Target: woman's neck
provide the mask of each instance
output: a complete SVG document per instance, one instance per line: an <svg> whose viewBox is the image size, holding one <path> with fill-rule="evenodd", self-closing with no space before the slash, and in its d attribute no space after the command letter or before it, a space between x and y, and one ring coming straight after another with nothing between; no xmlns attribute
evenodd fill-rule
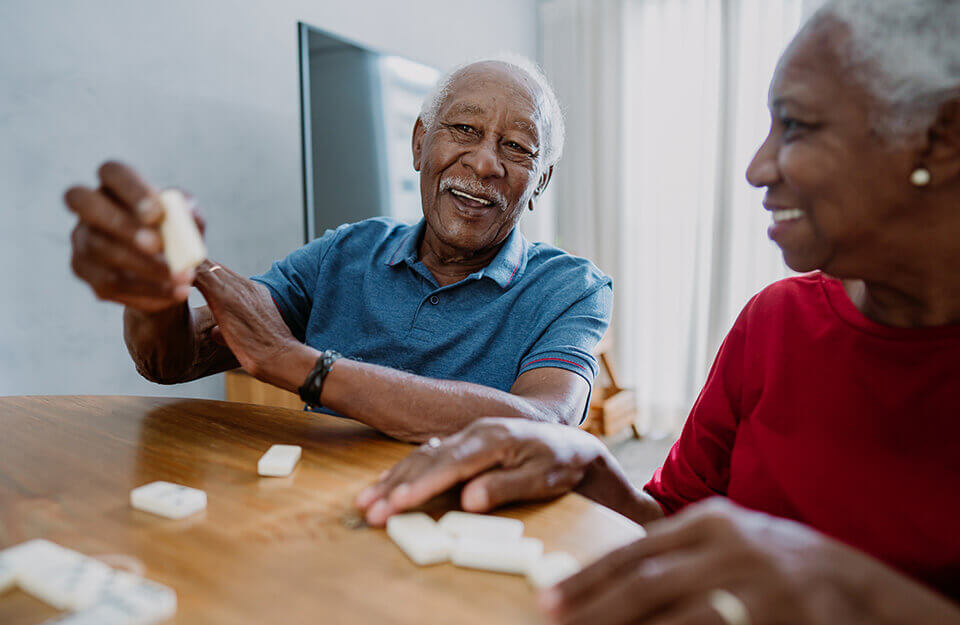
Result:
<svg viewBox="0 0 960 625"><path fill-rule="evenodd" d="M927 327L960 324L960 253L953 263L944 259L925 270L904 271L904 268L881 279L856 279L844 280L844 287L854 305L867 317L881 324L897 327Z"/></svg>

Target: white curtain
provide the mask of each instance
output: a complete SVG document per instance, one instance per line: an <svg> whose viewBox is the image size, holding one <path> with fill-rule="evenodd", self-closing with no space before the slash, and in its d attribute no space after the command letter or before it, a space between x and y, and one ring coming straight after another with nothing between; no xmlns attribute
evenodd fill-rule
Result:
<svg viewBox="0 0 960 625"><path fill-rule="evenodd" d="M766 90L778 56L800 24L804 0L549 0L541 5L542 63L566 108L571 142L558 171L554 199L558 243L571 251L594 259L615 281L614 343L622 377L637 391L642 428L652 435L675 433L683 423L722 338L749 297L768 283L788 274L779 253L764 234L770 218L761 207L762 191L751 189L744 178L746 166L767 132Z"/></svg>

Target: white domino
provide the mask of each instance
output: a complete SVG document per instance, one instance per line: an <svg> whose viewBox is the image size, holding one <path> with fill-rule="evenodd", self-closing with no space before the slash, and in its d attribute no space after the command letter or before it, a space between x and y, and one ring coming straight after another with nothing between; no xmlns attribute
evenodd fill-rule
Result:
<svg viewBox="0 0 960 625"><path fill-rule="evenodd" d="M458 566L512 574L525 574L543 553L543 542L534 538L521 538L517 540L506 540L483 538L462 537L457 540L451 556L452 563Z"/></svg>
<svg viewBox="0 0 960 625"><path fill-rule="evenodd" d="M4 590L13 585L56 608L72 612L46 623L60 625L154 625L170 618L176 613L177 601L175 592L170 588L125 572L116 571L99 561L40 538L0 551L0 589Z"/></svg>
<svg viewBox="0 0 960 625"><path fill-rule="evenodd" d="M132 490L130 494L130 502L133 507L140 510L173 519L182 519L206 508L207 499L204 491L164 481L157 481Z"/></svg>
<svg viewBox="0 0 960 625"><path fill-rule="evenodd" d="M11 562L0 553L0 594L2 594L16 585L17 581L17 571Z"/></svg>
<svg viewBox="0 0 960 625"><path fill-rule="evenodd" d="M527 578L535 588L544 588L552 586L581 570L579 562L571 555L565 552L551 552L537 559L526 572Z"/></svg>
<svg viewBox="0 0 960 625"><path fill-rule="evenodd" d="M412 561L421 566L443 562L449 559L454 540L446 533L427 515L421 512L394 515L388 519L386 530L388 535L393 541Z"/></svg>
<svg viewBox="0 0 960 625"><path fill-rule="evenodd" d="M169 189L159 192L159 200L164 209L164 217L160 227L164 250L164 255L172 273L176 274L188 269L196 267L207 255L203 240L186 200L181 191Z"/></svg>
<svg viewBox="0 0 960 625"><path fill-rule="evenodd" d="M95 604L102 590L114 572L109 566L97 560L87 557L81 557L66 563L60 564L51 563L44 566L29 567L19 573L18 585L24 591L60 610L81 610Z"/></svg>
<svg viewBox="0 0 960 625"><path fill-rule="evenodd" d="M275 477L286 476L290 474L301 457L301 447L294 445L274 445L258 460L258 473L262 476L271 476Z"/></svg>
<svg viewBox="0 0 960 625"><path fill-rule="evenodd" d="M97 606L108 606L125 613L138 625L150 625L170 618L176 613L177 605L176 593L168 587L134 575L117 571L98 597Z"/></svg>
<svg viewBox="0 0 960 625"><path fill-rule="evenodd" d="M457 537L481 538L494 540L513 541L520 540L523 534L524 526L523 521L502 517L469 513L458 511L449 511L438 522L439 527L452 536Z"/></svg>

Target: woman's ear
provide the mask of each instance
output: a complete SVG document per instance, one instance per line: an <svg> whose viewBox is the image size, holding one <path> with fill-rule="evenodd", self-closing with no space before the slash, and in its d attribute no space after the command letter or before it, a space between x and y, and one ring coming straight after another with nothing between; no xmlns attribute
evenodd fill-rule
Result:
<svg viewBox="0 0 960 625"><path fill-rule="evenodd" d="M955 182L960 178L960 91L955 96L941 105L935 121L928 131L927 136L927 146L918 165L930 171L931 185L946 181Z"/></svg>

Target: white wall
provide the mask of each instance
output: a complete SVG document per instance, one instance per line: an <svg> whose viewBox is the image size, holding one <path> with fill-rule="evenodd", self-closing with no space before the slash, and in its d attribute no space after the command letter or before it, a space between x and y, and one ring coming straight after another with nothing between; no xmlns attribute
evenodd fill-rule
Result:
<svg viewBox="0 0 960 625"><path fill-rule="evenodd" d="M68 268L68 236L73 220L63 207L61 193L73 183L94 184L95 167L112 156L128 161L158 185L178 185L196 194L207 218L210 255L245 274L258 272L302 242L302 204L296 22L300 20L376 48L443 68L463 60L507 50L532 56L536 53L535 0L486 0L480 8L475 2L443 0L260 1L206 0L99 0L71 1L1 0L0 5L0 290L0 394L158 394L218 398L223 396L221 376L176 387L162 387L138 378L122 343L120 306L98 302Z"/></svg>

